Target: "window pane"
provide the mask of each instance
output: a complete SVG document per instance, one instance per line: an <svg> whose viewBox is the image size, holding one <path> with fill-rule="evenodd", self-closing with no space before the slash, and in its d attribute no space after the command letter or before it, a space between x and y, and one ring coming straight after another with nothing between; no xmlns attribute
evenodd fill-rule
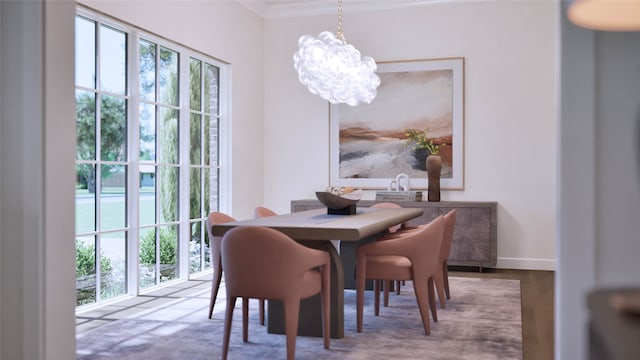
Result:
<svg viewBox="0 0 640 360"><path fill-rule="evenodd" d="M125 94L126 84L126 34L122 32L103 25L100 28L100 89L119 94Z"/></svg>
<svg viewBox="0 0 640 360"><path fill-rule="evenodd" d="M218 67L209 64L205 64L205 73L204 100L204 111L213 114L218 114L219 106L219 71Z"/></svg>
<svg viewBox="0 0 640 360"><path fill-rule="evenodd" d="M101 160L106 161L126 161L126 105L125 99L111 96L103 95L101 98L101 107L100 111L101 115Z"/></svg>
<svg viewBox="0 0 640 360"><path fill-rule="evenodd" d="M205 217L209 214L210 210L210 180L209 176L210 172L208 167L203 169L204 173L204 209L203 209Z"/></svg>
<svg viewBox="0 0 640 360"><path fill-rule="evenodd" d="M156 216L156 177L155 166L152 164L140 164L140 180L139 203L139 221L141 226L155 224Z"/></svg>
<svg viewBox="0 0 640 360"><path fill-rule="evenodd" d="M190 203L190 219L198 219L203 217L201 206L201 169L196 167L190 168Z"/></svg>
<svg viewBox="0 0 640 360"><path fill-rule="evenodd" d="M178 225L171 225L169 226L165 226L159 227L160 235L160 282L168 281L177 277L177 261L178 231Z"/></svg>
<svg viewBox="0 0 640 360"><path fill-rule="evenodd" d="M76 90L76 129L77 135L76 154L77 160L95 160L96 152L96 121L95 98L95 94L91 92Z"/></svg>
<svg viewBox="0 0 640 360"><path fill-rule="evenodd" d="M159 96L158 101L162 103L177 106L178 102L178 53L162 47L160 49L160 78Z"/></svg>
<svg viewBox="0 0 640 360"><path fill-rule="evenodd" d="M210 127L210 123L211 117L205 114L204 119L204 139L203 143L204 147L203 151L204 153L204 160L203 165L208 166L210 163L210 140L211 142L210 133L211 135Z"/></svg>
<svg viewBox="0 0 640 360"><path fill-rule="evenodd" d="M91 88L95 88L95 58L96 54L95 33L95 22L82 17L77 16L75 20L75 81L76 85Z"/></svg>
<svg viewBox="0 0 640 360"><path fill-rule="evenodd" d="M177 164L179 155L178 152L178 111L170 108L160 107L159 112L160 128L158 136L159 144L158 150L160 158L160 163L165 164Z"/></svg>
<svg viewBox="0 0 640 360"><path fill-rule="evenodd" d="M193 222L189 225L191 230L190 239L189 253L190 261L189 272L193 273L201 271L202 263L201 265L202 255L202 222Z"/></svg>
<svg viewBox="0 0 640 360"><path fill-rule="evenodd" d="M96 230L96 220L95 216L96 196L95 178L96 174L94 165L86 164L78 164L76 167L76 200L75 215L76 233L82 233L91 232Z"/></svg>
<svg viewBox="0 0 640 360"><path fill-rule="evenodd" d="M100 199L100 230L103 231L113 229L125 228L126 224L126 166L122 165L101 165L101 175L102 177Z"/></svg>
<svg viewBox="0 0 640 360"><path fill-rule="evenodd" d="M101 235L101 254L100 263L101 285L101 299L106 299L125 294L126 290L126 232L116 232Z"/></svg>
<svg viewBox="0 0 640 360"><path fill-rule="evenodd" d="M179 187L178 176L179 172L178 167L170 166L159 166L158 168L160 185L160 206L159 223L164 223L178 220L178 191Z"/></svg>
<svg viewBox="0 0 640 360"><path fill-rule="evenodd" d="M140 150L140 160L152 161L156 161L156 129L155 110L155 106L148 104L140 104L140 110L139 114L140 122L140 137L139 141L140 145L139 152Z"/></svg>
<svg viewBox="0 0 640 360"><path fill-rule="evenodd" d="M155 101L156 81L156 45L144 40L140 40L139 49L139 77L141 98L148 101Z"/></svg>
<svg viewBox="0 0 640 360"><path fill-rule="evenodd" d="M192 113L190 116L190 164L195 165L201 165L201 114Z"/></svg>
<svg viewBox="0 0 640 360"><path fill-rule="evenodd" d="M190 110L201 111L201 73L202 62L191 58L190 63Z"/></svg>
<svg viewBox="0 0 640 360"><path fill-rule="evenodd" d="M142 289L152 286L156 284L156 233L155 228L145 228L140 229L139 250L139 288Z"/></svg>
<svg viewBox="0 0 640 360"><path fill-rule="evenodd" d="M75 239L76 257L76 304L80 305L92 303L96 302L96 259L95 236L88 236L86 237L78 237Z"/></svg>

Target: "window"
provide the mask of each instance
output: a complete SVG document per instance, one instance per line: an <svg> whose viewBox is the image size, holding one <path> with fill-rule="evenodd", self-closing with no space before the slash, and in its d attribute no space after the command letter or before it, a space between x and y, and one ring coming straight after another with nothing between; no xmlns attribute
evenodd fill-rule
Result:
<svg viewBox="0 0 640 360"><path fill-rule="evenodd" d="M96 303L125 294L136 294L140 291L174 279L183 279L211 268L209 257L209 242L205 225L209 209L219 209L220 80L224 73L222 64L198 53L84 10L79 10L76 19L76 109L77 113L76 192L76 251L77 305Z"/></svg>

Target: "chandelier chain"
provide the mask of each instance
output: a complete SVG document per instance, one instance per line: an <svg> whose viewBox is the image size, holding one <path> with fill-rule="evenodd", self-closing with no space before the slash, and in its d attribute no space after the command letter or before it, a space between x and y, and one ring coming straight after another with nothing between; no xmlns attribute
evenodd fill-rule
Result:
<svg viewBox="0 0 640 360"><path fill-rule="evenodd" d="M338 0L338 26L337 35L336 37L341 40L344 44L345 40L342 29L342 0Z"/></svg>

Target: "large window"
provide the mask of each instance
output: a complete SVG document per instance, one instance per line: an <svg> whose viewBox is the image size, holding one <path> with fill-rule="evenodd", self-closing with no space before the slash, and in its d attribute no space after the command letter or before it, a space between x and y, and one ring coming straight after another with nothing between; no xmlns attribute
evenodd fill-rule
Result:
<svg viewBox="0 0 640 360"><path fill-rule="evenodd" d="M221 64L200 54L83 10L79 10L76 20L76 86L77 138L76 175L76 253L77 305L96 303L125 294L132 294L174 279L187 279L189 275L210 269L209 242L205 225L206 216L211 209L219 209L219 164Z"/></svg>

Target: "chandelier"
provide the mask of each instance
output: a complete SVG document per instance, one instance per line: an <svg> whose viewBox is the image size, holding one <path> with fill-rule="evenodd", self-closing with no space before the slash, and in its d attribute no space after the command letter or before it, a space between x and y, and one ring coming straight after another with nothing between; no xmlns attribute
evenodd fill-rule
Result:
<svg viewBox="0 0 640 360"><path fill-rule="evenodd" d="M342 32L342 0L338 0L338 29L336 37L329 31L321 32L316 39L308 34L300 37L298 42L299 48L293 57L299 80L302 84L306 85L311 93L316 94L334 104L345 103L351 106L357 106L360 102L369 103L376 97L376 89L380 83L380 79L376 74L377 66L373 58L367 56L363 57L355 47L347 43Z"/></svg>

